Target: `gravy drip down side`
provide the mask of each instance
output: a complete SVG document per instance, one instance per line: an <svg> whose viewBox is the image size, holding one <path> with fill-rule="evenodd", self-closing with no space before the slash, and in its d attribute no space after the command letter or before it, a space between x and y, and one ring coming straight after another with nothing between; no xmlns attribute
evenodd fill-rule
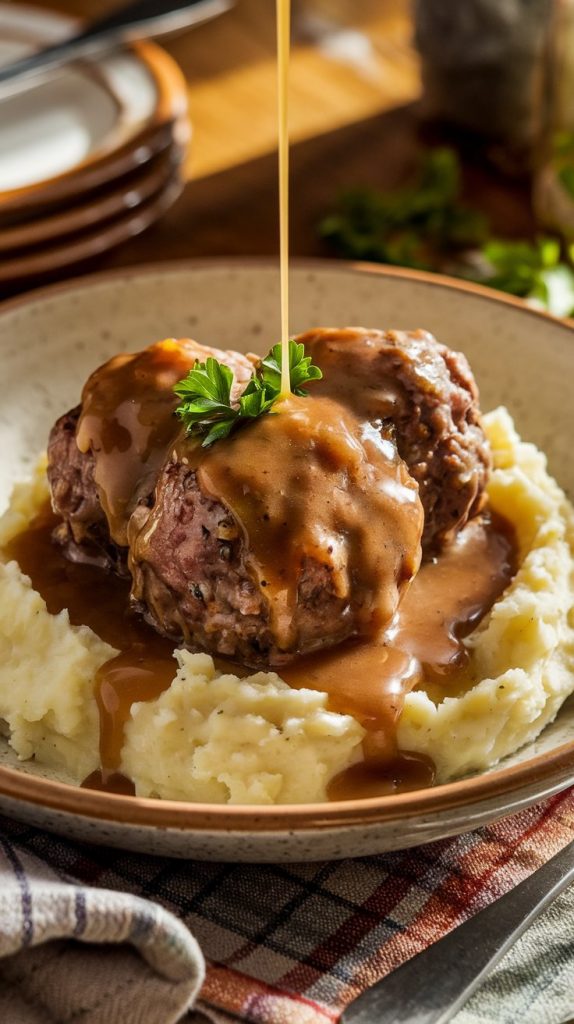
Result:
<svg viewBox="0 0 574 1024"><path fill-rule="evenodd" d="M96 675L94 691L100 714L100 746L101 772L90 782L113 791L129 791L130 782L117 777L123 740L123 731L133 702L157 698L171 683L177 668L173 655L173 645L159 635L139 617L131 612L129 602L129 581L90 564L69 561L51 539L58 520L47 504L25 531L14 538L3 552L5 557L16 561L45 601L49 612L56 615L67 608L71 625L86 625L120 653L102 665Z"/></svg>
<svg viewBox="0 0 574 1024"><path fill-rule="evenodd" d="M297 626L301 587L310 562L326 568L330 586L341 605L339 636L328 638L331 644L350 635L376 637L395 613L402 591L418 570L423 516L417 488L391 442L382 439L379 432L330 399L291 396L281 402L276 415L269 415L201 456L197 470L200 487L230 508L243 531L247 566L257 586L263 590L279 652L298 653L302 645Z"/></svg>
<svg viewBox="0 0 574 1024"><path fill-rule="evenodd" d="M307 686L328 692L333 710L354 715L368 729L382 729L392 737L405 695L424 680L440 684L442 697L474 684L470 659L464 640L476 627L510 583L516 571L516 544L512 529L503 520L486 518L469 523L453 543L434 559L424 563L402 600L395 616L377 643L363 644L349 643L331 652L304 659L282 669L282 675L291 686Z"/></svg>
<svg viewBox="0 0 574 1024"><path fill-rule="evenodd" d="M504 520L486 518L470 522L452 544L437 557L424 563L402 600L396 615L379 642L365 644L349 643L336 651L302 660L282 670L282 676L292 686L319 689L328 693L330 707L337 712L352 714L368 730L364 745L365 764L353 767L333 782L331 798L359 798L380 787L394 781L389 791L400 789L405 778L423 777L430 771L428 763L415 760L406 764L396 745L396 730L407 693L421 684L437 704L446 696L453 696L473 685L472 662L463 640L474 630L509 584L516 571L516 543L513 531Z"/></svg>
<svg viewBox="0 0 574 1024"><path fill-rule="evenodd" d="M248 380L252 367L246 358L209 349L186 339L178 341L167 339L135 354L125 354L114 357L92 374L83 389L81 413L76 434L77 445L81 453L91 453L95 459L94 479L108 524L111 539L120 547L128 546L128 522L135 507L141 502L146 502L155 487L158 475L182 428L174 413L178 401L173 392L173 386L199 361L212 354L224 359L227 354L238 383Z"/></svg>
<svg viewBox="0 0 574 1024"><path fill-rule="evenodd" d="M297 338L323 370L323 378L314 384L314 394L333 398L362 418L378 425L384 434L394 439L399 453L419 486L419 494L425 513L423 552L425 556L434 554L451 541L468 520L479 514L486 502L486 488L491 464L490 449L482 428L476 383L464 354L447 349L426 331L386 331L349 328L345 329L315 329Z"/></svg>

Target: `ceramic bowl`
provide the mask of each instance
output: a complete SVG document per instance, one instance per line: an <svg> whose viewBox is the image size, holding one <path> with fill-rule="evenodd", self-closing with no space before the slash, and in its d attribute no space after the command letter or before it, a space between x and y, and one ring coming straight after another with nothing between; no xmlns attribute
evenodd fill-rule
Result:
<svg viewBox="0 0 574 1024"><path fill-rule="evenodd" d="M538 740L489 772L422 791L373 799L314 805L269 807L219 806L138 799L79 789L29 763L17 763L5 743L0 770L0 807L5 813L82 840L173 856L252 861L310 860L372 854L421 843L469 830L527 806L574 783L574 704L570 700ZM82 383L93 367L121 349L136 349L162 337L190 335L205 344L263 352L278 338L279 283L277 268L268 262L211 262L156 265L86 278L11 301L0 308L2 371L0 500L5 505L13 481L25 474L43 446L53 420L77 401ZM572 325L531 310L523 304L485 289L419 273L323 262L296 263L291 272L293 332L316 326L424 327L469 357L481 389L483 409L507 404L522 435L547 451L551 471L572 495L574 491L574 457L571 385L574 374L574 331Z"/></svg>

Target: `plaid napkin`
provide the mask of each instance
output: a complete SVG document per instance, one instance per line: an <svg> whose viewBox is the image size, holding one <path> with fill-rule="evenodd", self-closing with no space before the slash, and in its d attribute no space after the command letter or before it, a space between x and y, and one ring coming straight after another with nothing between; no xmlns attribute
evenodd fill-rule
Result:
<svg viewBox="0 0 574 1024"><path fill-rule="evenodd" d="M341 862L263 866L178 861L76 844L6 819L0 819L0 979L0 1020L19 1024L160 1024L201 1019L186 1015L202 979L202 961L193 934L209 963L197 1010L217 1024L239 1019L258 1024L325 1024L336 1021L344 1006L360 991L512 887L574 837L574 789L480 831L405 852ZM456 1018L457 1024L556 1024L574 1015L574 894L565 893L525 935Z"/></svg>

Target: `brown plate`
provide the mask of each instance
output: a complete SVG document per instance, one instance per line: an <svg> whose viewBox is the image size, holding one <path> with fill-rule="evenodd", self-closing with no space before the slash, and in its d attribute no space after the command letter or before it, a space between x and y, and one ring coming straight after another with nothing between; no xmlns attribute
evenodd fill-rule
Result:
<svg viewBox="0 0 574 1024"><path fill-rule="evenodd" d="M115 217L132 211L158 193L175 174L185 158L186 150L175 141L167 149L134 172L123 177L109 186L88 195L73 205L67 204L41 217L36 215L31 219L0 230L0 261L7 259L11 252L32 247L89 229L96 224L100 225Z"/></svg>
<svg viewBox="0 0 574 1024"><path fill-rule="evenodd" d="M71 235L68 239L40 247L35 245L14 257L7 255L0 262L0 283L23 281L30 277L45 275L100 255L143 231L163 215L181 194L184 184L177 170L172 171L170 175L162 178L162 184L147 200L127 209L123 214L95 227Z"/></svg>

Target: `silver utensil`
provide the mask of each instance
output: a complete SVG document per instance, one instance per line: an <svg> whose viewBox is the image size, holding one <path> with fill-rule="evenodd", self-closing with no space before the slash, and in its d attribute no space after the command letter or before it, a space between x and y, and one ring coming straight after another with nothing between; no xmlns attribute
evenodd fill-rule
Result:
<svg viewBox="0 0 574 1024"><path fill-rule="evenodd" d="M87 25L81 32L22 59L0 68L0 88L3 94L7 93L21 87L23 79L34 79L78 58L93 57L122 43L169 33L205 21L227 10L234 0L149 0L137 0Z"/></svg>
<svg viewBox="0 0 574 1024"><path fill-rule="evenodd" d="M489 972L542 911L574 880L574 841L512 890L478 913L437 942L405 963L361 995L348 1006L342 1017L342 1024L446 1024L469 998Z"/></svg>

